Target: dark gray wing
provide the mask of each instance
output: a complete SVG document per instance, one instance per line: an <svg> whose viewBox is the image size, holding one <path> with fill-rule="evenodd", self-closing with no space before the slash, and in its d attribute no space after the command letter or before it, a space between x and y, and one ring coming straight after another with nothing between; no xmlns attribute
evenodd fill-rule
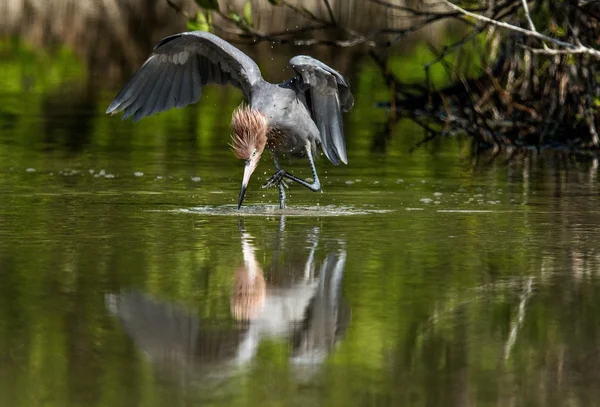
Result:
<svg viewBox="0 0 600 407"><path fill-rule="evenodd" d="M133 115L134 123L146 116L176 107L180 108L195 103L200 99L202 86L210 83L225 84L229 83L241 89L248 100L252 86L262 79L259 68L252 59L231 44L212 34L200 31L176 34L162 39L155 47L151 55L117 95L105 112L114 114L124 110L123 120Z"/></svg>
<svg viewBox="0 0 600 407"><path fill-rule="evenodd" d="M343 131L343 124L341 112L350 110L354 104L354 100L347 83L341 74L323 63L311 57L299 55L291 59L290 64L299 74L305 87L308 87L307 94L307 102L311 110L312 116L321 134L321 142L324 153L331 162L338 166L340 160L347 164L346 146Z"/></svg>

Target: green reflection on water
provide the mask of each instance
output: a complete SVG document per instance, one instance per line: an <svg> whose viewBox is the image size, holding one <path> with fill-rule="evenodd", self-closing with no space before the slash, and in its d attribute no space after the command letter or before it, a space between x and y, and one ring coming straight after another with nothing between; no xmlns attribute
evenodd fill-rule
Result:
<svg viewBox="0 0 600 407"><path fill-rule="evenodd" d="M241 101L238 91L209 88L198 106L150 117L135 125L103 114L113 92L93 94L74 86L70 98L53 86L36 89L32 99L0 93L0 366L0 404L9 406L172 405L377 405L534 405L597 404L599 316L597 301L598 238L598 192L595 167L539 169L526 163L475 171L468 159L468 147L454 141L408 154L408 150L422 135L409 121L399 121L385 154L371 151L372 136L380 130L386 113L371 108L386 91L373 66L366 63L357 81L357 106L346 118L350 166L334 167L321 158L317 164L325 187L322 195L292 187L289 204L298 207L344 208L375 213L334 216L289 216L283 229L278 215L242 218L268 287L287 287L303 274L318 230L313 264L322 265L330 252L346 251L339 320L322 326L338 329L321 364L293 364L295 346L309 329L261 337L254 357L242 368L225 370L216 347L182 351L180 342L158 341L170 332L159 323L152 334L141 335L110 309L110 297L137 291L147 304L160 303L189 324L198 324L201 338L217 338L216 342L193 342L225 345L248 327L231 316L231 299L237 271L244 261L239 218L221 216L236 200L242 168L226 147L231 110ZM277 192L258 188L274 168L265 159L248 191L247 203L252 207L277 204ZM302 161L289 164L291 170L308 177L308 167ZM84 75L79 71L67 74L76 83ZM313 342L330 336L313 334Z"/></svg>

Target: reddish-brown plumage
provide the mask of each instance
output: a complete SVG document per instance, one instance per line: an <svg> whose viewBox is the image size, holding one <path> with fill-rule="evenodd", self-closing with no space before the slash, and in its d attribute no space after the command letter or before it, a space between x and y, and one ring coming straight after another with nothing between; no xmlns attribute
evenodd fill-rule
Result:
<svg viewBox="0 0 600 407"><path fill-rule="evenodd" d="M245 321L255 319L260 313L264 304L266 293L266 283L261 269L257 265L253 274L248 268L248 264L237 269L235 276L235 282L231 299L230 308L233 317L237 320Z"/></svg>
<svg viewBox="0 0 600 407"><path fill-rule="evenodd" d="M269 131L269 123L267 117L260 112L248 106L240 106L234 112L232 118L232 141L231 146L233 151L237 158L246 160L249 159L255 149L259 154L263 152L267 142L267 135Z"/></svg>

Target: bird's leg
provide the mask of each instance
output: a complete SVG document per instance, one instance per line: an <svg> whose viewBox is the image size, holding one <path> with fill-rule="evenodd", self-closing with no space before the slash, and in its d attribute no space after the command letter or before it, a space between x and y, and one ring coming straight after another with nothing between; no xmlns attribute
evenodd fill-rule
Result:
<svg viewBox="0 0 600 407"><path fill-rule="evenodd" d="M280 209L284 209L285 208L285 204L286 196L285 189L287 186L284 180L280 178L277 181L277 183L279 191ZM273 153L273 157L274 165L278 173L282 171L281 167L280 167L276 156ZM269 181L268 181L263 185L263 189L265 187L269 187L273 185L273 183L269 183Z"/></svg>
<svg viewBox="0 0 600 407"><path fill-rule="evenodd" d="M282 170L283 172L282 176L304 186L314 192L320 191L321 187L320 181L317 174L316 168L312 154L311 144L307 144L306 150L311 169L313 180L312 184L295 176L287 172Z"/></svg>
<svg viewBox="0 0 600 407"><path fill-rule="evenodd" d="M312 155L311 145L307 145L307 156L309 160L313 177L313 182L312 184L295 176L280 168L278 170L272 177L267 180L263 187L269 187L282 182L282 178L286 178L304 186L314 192L318 192L321 188L320 181L317 174L316 169Z"/></svg>

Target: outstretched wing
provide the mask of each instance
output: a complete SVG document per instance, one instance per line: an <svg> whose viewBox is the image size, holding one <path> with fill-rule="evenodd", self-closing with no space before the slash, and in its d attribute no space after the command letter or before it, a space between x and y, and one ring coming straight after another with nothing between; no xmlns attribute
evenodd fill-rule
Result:
<svg viewBox="0 0 600 407"><path fill-rule="evenodd" d="M341 161L347 164L347 159L341 112L350 110L354 103L354 99L346 82L342 75L322 62L307 56L296 56L290 60L290 65L299 73L303 84L307 89L307 102L311 111L312 117L320 131L322 148L329 160L336 165Z"/></svg>
<svg viewBox="0 0 600 407"><path fill-rule="evenodd" d="M155 47L151 55L117 95L105 112L114 114L124 110L123 120L133 115L134 123L146 116L175 107L180 108L196 102L200 99L202 86L208 83L226 84L230 83L242 90L246 98L250 97L251 87L262 78L258 67L251 58L229 43L210 33L198 31L177 34L162 39Z"/></svg>

